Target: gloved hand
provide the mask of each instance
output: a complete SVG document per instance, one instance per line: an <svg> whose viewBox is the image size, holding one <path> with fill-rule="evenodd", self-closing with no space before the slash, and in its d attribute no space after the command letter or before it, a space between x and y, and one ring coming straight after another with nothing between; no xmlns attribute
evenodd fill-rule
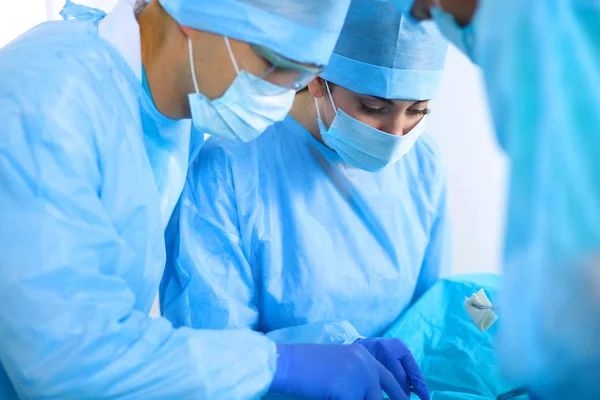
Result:
<svg viewBox="0 0 600 400"><path fill-rule="evenodd" d="M372 400L379 400L383 398L382 388L392 400L409 400L392 374L371 356L365 347L354 344L346 345L304 344L292 345L277 344L278 353L277 370L269 392L305 399Z"/></svg>
<svg viewBox="0 0 600 400"><path fill-rule="evenodd" d="M392 338L370 338L366 339L359 339L353 343L363 346L385 367L392 373L406 395L410 396L411 389L422 400L430 400L430 394L415 358L407 347L400 339Z"/></svg>

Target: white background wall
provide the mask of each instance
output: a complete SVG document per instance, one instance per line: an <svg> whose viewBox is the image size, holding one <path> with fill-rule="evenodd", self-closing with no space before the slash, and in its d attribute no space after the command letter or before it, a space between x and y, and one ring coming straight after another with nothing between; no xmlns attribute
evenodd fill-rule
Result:
<svg viewBox="0 0 600 400"><path fill-rule="evenodd" d="M459 52L452 47L449 52L445 74L439 95L432 107L430 131L436 137L444 155L448 171L449 201L453 224L454 273L499 271L505 198L506 162L497 147L490 125L479 73ZM47 19L60 19L58 13L64 4L64 0L20 0L16 1L2 1L0 5L0 47L29 28ZM109 11L117 0L76 0L76 2L100 8Z"/></svg>
<svg viewBox="0 0 600 400"><path fill-rule="evenodd" d="M51 12L46 8L52 5L44 0L24 0L12 1L4 0L0 2L0 47L4 45L28 28L37 24L49 18Z"/></svg>
<svg viewBox="0 0 600 400"><path fill-rule="evenodd" d="M432 107L430 130L437 140L442 150L448 172L449 202L453 226L453 272L458 273L481 272L500 272L505 209L507 162L497 145L491 125L479 70L455 48L450 47L445 72L439 93Z"/></svg>

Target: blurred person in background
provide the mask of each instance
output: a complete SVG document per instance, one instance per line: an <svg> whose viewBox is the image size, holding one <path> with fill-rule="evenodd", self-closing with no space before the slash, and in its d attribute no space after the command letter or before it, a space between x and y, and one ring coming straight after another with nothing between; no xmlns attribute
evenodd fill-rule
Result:
<svg viewBox="0 0 600 400"><path fill-rule="evenodd" d="M511 161L502 302L504 315L499 344L500 357L507 373L528 386L543 400L600 398L600 347L597 340L600 335L600 157L600 90L600 2L587 0L548 1L544 0L395 0L400 10L419 18L433 18L446 37L482 69L498 142Z"/></svg>

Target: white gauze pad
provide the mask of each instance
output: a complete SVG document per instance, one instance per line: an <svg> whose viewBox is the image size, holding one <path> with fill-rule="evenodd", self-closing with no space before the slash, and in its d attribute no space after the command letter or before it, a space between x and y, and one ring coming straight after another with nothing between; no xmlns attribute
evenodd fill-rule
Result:
<svg viewBox="0 0 600 400"><path fill-rule="evenodd" d="M474 323L481 331L485 331L490 328L497 319L498 318L492 309L480 309L473 307L473 304L486 307L492 307L492 304L482 288L479 291L475 293L470 297L465 297L464 306L471 319Z"/></svg>

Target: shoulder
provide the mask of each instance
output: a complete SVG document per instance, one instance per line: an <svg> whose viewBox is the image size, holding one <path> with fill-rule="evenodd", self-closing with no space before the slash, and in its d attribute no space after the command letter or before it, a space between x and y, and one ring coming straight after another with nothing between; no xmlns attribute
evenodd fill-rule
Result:
<svg viewBox="0 0 600 400"><path fill-rule="evenodd" d="M255 140L247 143L233 141L215 136L211 137L206 141L191 165L188 174L188 185L197 190L205 189L215 190L226 187L235 187L238 192L249 194L259 189L259 186L268 185L271 179L263 179L265 174L270 175L281 169L290 167L287 161L299 142L298 138L290 134L288 118L271 126Z"/></svg>
<svg viewBox="0 0 600 400"><path fill-rule="evenodd" d="M25 33L0 51L0 101L3 105L0 109L1 120L23 125L21 131L38 130L30 139L56 142L98 139L104 134L113 130L106 128L114 121L122 122L124 114L132 119L132 97L126 98L131 92L126 79L118 76L123 67L116 65L117 60L109 45L98 37L96 25L86 21L57 21L42 24Z"/></svg>
<svg viewBox="0 0 600 400"><path fill-rule="evenodd" d="M28 93L34 91L43 97L48 93L69 91L70 85L79 87L83 79L87 79L92 82L106 79L105 71L113 68L114 58L108 49L111 47L98 36L97 27L90 21L55 21L44 23L33 28L0 50L0 71L2 71L3 89L24 91Z"/></svg>
<svg viewBox="0 0 600 400"><path fill-rule="evenodd" d="M226 186L233 187L234 175L238 180L241 173L248 175L255 167L253 160L256 160L256 141L248 143L237 142L214 136L208 138L190 166L188 173L188 185L194 190L199 190L203 188L206 190L216 190Z"/></svg>
<svg viewBox="0 0 600 400"><path fill-rule="evenodd" d="M268 160L272 160L280 153L290 147L290 144L294 142L286 133L286 125L282 122L278 122L267 128L259 137L252 141L246 143L227 139L217 136L211 136L204 144L198 155L193 162L193 172L200 171L204 172L208 171L217 172L215 169L221 171L226 166L231 170L238 172L250 172L259 168L264 168Z"/></svg>
<svg viewBox="0 0 600 400"><path fill-rule="evenodd" d="M226 165L230 167L239 164L246 164L256 150L257 145L256 141L247 143L237 142L219 137L215 136L210 136L203 145L197 156L192 164L194 170L200 170L198 171L220 169Z"/></svg>

